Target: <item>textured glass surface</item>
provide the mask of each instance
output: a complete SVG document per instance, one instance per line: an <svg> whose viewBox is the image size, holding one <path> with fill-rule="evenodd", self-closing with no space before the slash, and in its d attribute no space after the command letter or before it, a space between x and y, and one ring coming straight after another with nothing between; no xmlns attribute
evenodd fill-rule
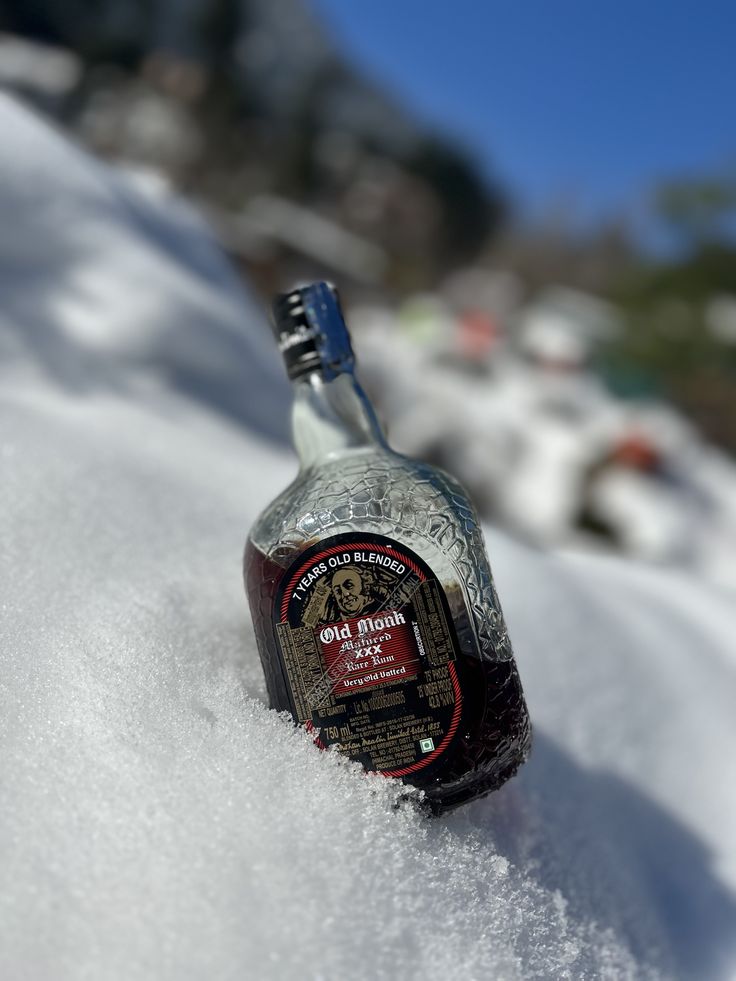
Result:
<svg viewBox="0 0 736 981"><path fill-rule="evenodd" d="M480 654L493 660L512 658L512 650L492 578L481 530L475 512L461 487L446 474L427 465L383 452L366 452L339 459L301 475L264 513L251 531L251 538L259 550L280 565L286 565L299 552L323 538L344 532L361 531L384 535L410 546L428 562L446 589L454 585L467 599Z"/></svg>
<svg viewBox="0 0 736 981"><path fill-rule="evenodd" d="M302 472L294 483L268 507L252 529L245 562L252 609L271 697L274 707L285 708L282 675L279 665L272 664L276 643L271 641L273 596L281 571L305 548L333 535L349 532L367 532L387 536L411 548L428 563L446 591L461 650L478 665L474 687L486 687L482 701L475 690L476 717L465 720L465 751L427 791L439 810L491 790L512 774L527 755L530 742L530 726L504 620L492 578L482 534L474 509L460 486L447 475L427 465L401 457L380 445L347 452Z"/></svg>

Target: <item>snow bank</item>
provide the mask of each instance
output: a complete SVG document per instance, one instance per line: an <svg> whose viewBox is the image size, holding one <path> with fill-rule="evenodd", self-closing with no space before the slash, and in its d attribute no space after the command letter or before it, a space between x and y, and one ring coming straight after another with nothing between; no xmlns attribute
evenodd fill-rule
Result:
<svg viewBox="0 0 736 981"><path fill-rule="evenodd" d="M84 392L101 387L129 387L131 379L152 378L273 438L287 438L286 382L263 314L245 293L235 274L216 252L208 233L194 214L176 200L138 194L124 177L94 162L21 111L0 93L3 133L0 162L0 323L7 327L0 339L0 357L23 362L30 359L48 376L68 389Z"/></svg>
<svg viewBox="0 0 736 981"><path fill-rule="evenodd" d="M534 553L494 534L492 556L538 732L534 758L506 789L443 820L429 820L396 801L397 787L315 748L287 720L268 711L240 581L240 552L247 528L262 505L289 479L294 463L264 436L277 428L268 392L284 393L259 317L191 217L143 199L11 103L0 101L0 311L0 514L4 636L0 682L0 852L5 884L0 897L0 969L6 978L437 978L720 977L733 968L736 803L731 760L736 742L734 612L724 596L683 575L666 575L616 561Z"/></svg>

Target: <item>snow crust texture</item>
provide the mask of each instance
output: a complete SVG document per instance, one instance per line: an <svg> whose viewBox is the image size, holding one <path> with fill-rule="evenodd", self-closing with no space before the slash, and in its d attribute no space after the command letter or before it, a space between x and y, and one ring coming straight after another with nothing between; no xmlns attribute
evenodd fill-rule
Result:
<svg viewBox="0 0 736 981"><path fill-rule="evenodd" d="M0 105L0 268L0 555L3 637L0 659L0 864L0 974L6 979L167 978L722 978L734 970L736 839L734 598L689 578L611 560L535 553L491 534L491 558L536 726L534 757L504 790L443 820L431 820L398 798L401 787L314 748L306 735L268 709L240 579L240 555L248 525L293 473L294 462L269 438L284 428L270 399L285 392L257 315L193 218L142 198L9 101Z"/></svg>

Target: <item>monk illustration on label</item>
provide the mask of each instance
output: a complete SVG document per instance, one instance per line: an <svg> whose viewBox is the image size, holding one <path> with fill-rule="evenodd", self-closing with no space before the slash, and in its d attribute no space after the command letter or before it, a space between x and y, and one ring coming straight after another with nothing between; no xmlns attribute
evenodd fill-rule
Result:
<svg viewBox="0 0 736 981"><path fill-rule="evenodd" d="M316 628L318 624L333 623L354 618L361 615L379 612L385 607L396 579L395 575L387 570L375 570L352 565L340 567L330 577L324 576L314 588L301 620L305 626Z"/></svg>
<svg viewBox="0 0 736 981"><path fill-rule="evenodd" d="M331 583L331 593L340 615L343 619L349 619L360 614L378 612L382 597L377 594L377 585L373 573L368 570L360 570L353 566L349 566L339 570L333 575Z"/></svg>

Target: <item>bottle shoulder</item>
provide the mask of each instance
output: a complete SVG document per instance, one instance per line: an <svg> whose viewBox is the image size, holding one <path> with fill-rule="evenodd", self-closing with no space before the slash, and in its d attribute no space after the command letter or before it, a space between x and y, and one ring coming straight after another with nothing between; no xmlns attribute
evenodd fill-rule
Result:
<svg viewBox="0 0 736 981"><path fill-rule="evenodd" d="M478 518L467 493L453 477L436 467L392 452L381 451L344 456L300 472L288 487L271 502L258 518L251 531L251 539L262 548L282 538L294 543L311 543L341 530L350 530L388 523L408 528L424 529L432 522L440 521L461 527L466 535L478 531ZM351 527L337 529L338 524Z"/></svg>
<svg viewBox="0 0 736 981"><path fill-rule="evenodd" d="M462 599L472 620L479 647L495 660L512 658L512 651L490 568L482 530L475 509L460 484L439 468L396 454L382 452L345 457L303 472L268 506L252 528L249 540L254 552L277 567L287 568L304 549L333 536L358 532L384 536L412 549L426 562L449 593Z"/></svg>

